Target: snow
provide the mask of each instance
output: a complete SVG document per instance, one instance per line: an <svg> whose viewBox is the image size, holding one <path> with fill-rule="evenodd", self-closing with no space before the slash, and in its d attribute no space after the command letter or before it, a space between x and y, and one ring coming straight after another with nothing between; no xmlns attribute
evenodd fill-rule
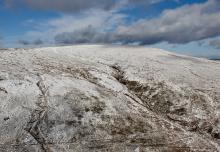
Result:
<svg viewBox="0 0 220 152"><path fill-rule="evenodd" d="M26 151L35 151L42 149L42 145L54 151L63 151L62 147L71 151L90 151L89 146L102 145L113 148L117 151L124 146L128 148L133 146L134 150L148 149L150 144L160 145L162 140L164 146L149 147L152 151L163 151L165 146L169 152L170 143L177 143L176 147L187 147L194 151L199 151L198 147L214 151L219 151L220 119L220 102L220 63L200 58L185 56L154 48L121 46L101 45L77 45L71 46L24 49L12 49L1 52L0 57L0 130L0 149L15 151L14 145L18 144L18 148L24 148L20 145L26 145ZM35 147L29 143L36 143ZM135 144L130 143L135 140ZM121 143L115 142L122 140ZM79 149L72 148L77 146Z"/></svg>

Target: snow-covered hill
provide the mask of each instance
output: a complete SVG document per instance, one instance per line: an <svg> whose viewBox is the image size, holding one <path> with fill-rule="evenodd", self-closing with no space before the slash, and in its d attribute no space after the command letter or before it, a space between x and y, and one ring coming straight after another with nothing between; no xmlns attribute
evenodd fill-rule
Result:
<svg viewBox="0 0 220 152"><path fill-rule="evenodd" d="M0 61L0 151L14 151L18 152L29 151L44 151L49 152L74 151L116 151L135 152L144 151L148 152L169 151L220 151L220 62L180 55L158 49L139 47L128 47L93 45L77 45L75 46L42 48L34 49L17 49L1 50Z"/></svg>

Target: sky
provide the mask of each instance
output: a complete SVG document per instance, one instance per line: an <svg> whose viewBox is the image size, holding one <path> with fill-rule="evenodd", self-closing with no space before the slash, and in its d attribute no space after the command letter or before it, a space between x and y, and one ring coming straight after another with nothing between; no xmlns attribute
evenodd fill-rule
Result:
<svg viewBox="0 0 220 152"><path fill-rule="evenodd" d="M30 47L55 46L63 45L84 44L106 44L129 45L141 45L149 47L155 47L183 54L211 58L220 58L220 0L0 0L0 48L21 47L19 48Z"/></svg>

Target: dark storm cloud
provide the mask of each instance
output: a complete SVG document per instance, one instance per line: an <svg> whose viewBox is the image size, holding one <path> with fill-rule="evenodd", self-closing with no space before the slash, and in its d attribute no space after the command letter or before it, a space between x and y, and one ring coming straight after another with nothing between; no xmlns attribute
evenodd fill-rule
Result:
<svg viewBox="0 0 220 152"><path fill-rule="evenodd" d="M220 40L213 40L209 42L209 45L217 49L220 49Z"/></svg>
<svg viewBox="0 0 220 152"><path fill-rule="evenodd" d="M45 43L40 39L37 39L32 41L24 40L18 40L18 43L22 45L41 45Z"/></svg>
<svg viewBox="0 0 220 152"><path fill-rule="evenodd" d="M115 8L121 7L129 5L137 5L141 4L143 5L147 5L161 1L163 0L3 0L5 1L5 5L9 7L24 6L36 9L47 10L51 10L63 12L76 12L88 9L98 9L109 10Z"/></svg>
<svg viewBox="0 0 220 152"><path fill-rule="evenodd" d="M2 42L3 38L0 34L0 49L2 46Z"/></svg>
<svg viewBox="0 0 220 152"><path fill-rule="evenodd" d="M40 39L37 39L33 41L32 44L35 45L41 45L45 43Z"/></svg>
<svg viewBox="0 0 220 152"><path fill-rule="evenodd" d="M72 32L66 32L59 34L55 36L55 42L58 44L71 44L88 43L110 43L112 42L111 38L111 34L109 33L103 33L99 32L91 26L87 26L89 27L76 31Z"/></svg>
<svg viewBox="0 0 220 152"><path fill-rule="evenodd" d="M31 43L29 41L25 40L18 40L18 43L22 45L29 45Z"/></svg>

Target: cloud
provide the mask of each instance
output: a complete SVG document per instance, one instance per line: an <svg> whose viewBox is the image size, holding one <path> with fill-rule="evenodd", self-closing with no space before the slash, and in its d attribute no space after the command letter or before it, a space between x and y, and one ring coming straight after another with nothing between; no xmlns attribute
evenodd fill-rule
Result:
<svg viewBox="0 0 220 152"><path fill-rule="evenodd" d="M114 32L118 25L123 25L127 17L127 16L119 13L115 13L107 11L100 11L94 10L85 13L79 17L77 16L65 16L59 19L49 21L48 24L53 27L54 27L53 31L55 31L52 33L56 33L54 36L55 43L69 44L84 43L112 43L114 36Z"/></svg>
<svg viewBox="0 0 220 152"><path fill-rule="evenodd" d="M211 40L209 43L209 45L217 49L220 49L220 40Z"/></svg>
<svg viewBox="0 0 220 152"><path fill-rule="evenodd" d="M18 40L18 43L25 46L28 45L41 45L45 43L40 39L36 39L32 41L24 40Z"/></svg>
<svg viewBox="0 0 220 152"><path fill-rule="evenodd" d="M171 10L167 10L162 13L160 17L150 20L142 19L129 25L123 24L117 24L117 27L111 32L107 31L101 32L93 27L93 29L89 28L76 29L70 32L65 31L65 32L57 34L55 37L56 42L69 43L115 43L120 42L126 44L133 43L137 42L143 45L148 44L153 44L161 42L166 42L174 44L182 44L194 41L197 41L213 37L220 35L220 9L217 9L220 3L216 0L209 0L208 2L201 4L188 5L175 9ZM109 25L103 24L107 26ZM104 27L100 27L101 29Z"/></svg>
<svg viewBox="0 0 220 152"><path fill-rule="evenodd" d="M47 22L41 23L36 23L35 26L37 26L37 30L28 31L22 38L23 39L29 39L27 40L40 38L44 41L48 41L51 43L62 43L66 43L70 44L70 42L73 43L85 41L83 42L87 43L96 42L101 43L108 40L109 35L114 32L118 25L123 25L127 17L126 15L109 11L97 10L90 10L78 15L62 15L61 17L54 19L48 20ZM89 37L87 41L83 38L86 34ZM92 40L92 35L94 35ZM103 38L98 38L98 37L102 37ZM107 42L111 43L110 41Z"/></svg>
<svg viewBox="0 0 220 152"><path fill-rule="evenodd" d="M88 43L120 43L124 44L137 43L142 45L149 44L155 44L161 42L167 42L173 44L182 44L196 41L200 41L209 38L215 37L220 35L220 1L216 0L210 0L204 3L183 6L172 10L165 10L159 17L151 19L140 19L129 24L126 22L129 17L129 15L122 14L118 12L95 9L85 11L79 14L67 15L65 14L62 16L37 25L38 30L26 32L26 37L35 38L48 39L52 43L65 44ZM124 0L123 2L127 4L137 3L133 0ZM147 2L143 0L138 0L139 4ZM159 1L153 1L151 0L150 3L156 3ZM125 5L122 2L121 5Z"/></svg>
<svg viewBox="0 0 220 152"><path fill-rule="evenodd" d="M30 45L30 42L26 40L18 40L18 43L24 45Z"/></svg>
<svg viewBox="0 0 220 152"><path fill-rule="evenodd" d="M0 49L2 46L2 42L3 38L0 34Z"/></svg>
<svg viewBox="0 0 220 152"><path fill-rule="evenodd" d="M126 43L137 41L143 44L152 44L164 41L175 44L181 44L213 37L220 35L220 9L216 9L218 8L220 3L216 0L209 0L208 2L201 4L188 5L172 10L164 11L160 17L155 19L147 20L142 19L136 22L129 26L120 26L117 30L116 34L118 40L122 40Z"/></svg>
<svg viewBox="0 0 220 152"><path fill-rule="evenodd" d="M111 43L113 41L112 38L112 34L107 32L100 32L96 30L98 29L93 28L91 25L83 29L77 31L71 32L66 32L59 34L55 36L55 42L58 44L72 44L89 43Z"/></svg>
<svg viewBox="0 0 220 152"><path fill-rule="evenodd" d="M132 5L148 5L162 1L163 0L4 0L7 7L13 7L20 6L18 7L24 6L35 9L46 10L50 10L62 12L78 12L90 9L96 9L109 10L125 6Z"/></svg>
<svg viewBox="0 0 220 152"><path fill-rule="evenodd" d="M33 41L32 44L37 45L41 45L45 43L40 39L37 39Z"/></svg>

